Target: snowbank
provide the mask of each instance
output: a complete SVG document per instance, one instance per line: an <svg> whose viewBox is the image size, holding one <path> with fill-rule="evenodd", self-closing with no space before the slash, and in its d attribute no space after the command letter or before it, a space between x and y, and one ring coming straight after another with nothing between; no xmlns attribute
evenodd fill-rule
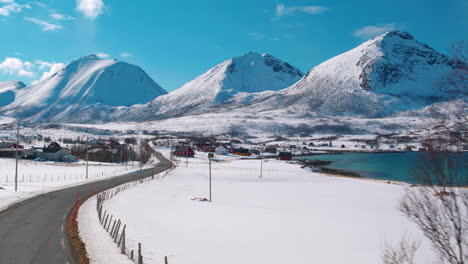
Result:
<svg viewBox="0 0 468 264"><path fill-rule="evenodd" d="M226 264L233 263L356 263L371 264L380 263L380 252L385 241L397 242L404 237L419 240L424 240L414 225L401 216L397 208L399 200L405 187L377 182L340 178L333 178L301 169L299 165L269 159L263 163L263 175L260 179L260 160L225 160L218 155L219 162L212 162L213 190L213 203L191 200L195 198L208 198L208 162L203 154L191 159L181 159L179 166L165 178L137 186L121 193L105 203L103 207L127 224L127 247L135 250L138 242L142 242L144 263L163 263L164 256L168 256L170 264L185 263L198 264L221 263ZM418 263L428 263L431 255L425 242L418 252Z"/></svg>

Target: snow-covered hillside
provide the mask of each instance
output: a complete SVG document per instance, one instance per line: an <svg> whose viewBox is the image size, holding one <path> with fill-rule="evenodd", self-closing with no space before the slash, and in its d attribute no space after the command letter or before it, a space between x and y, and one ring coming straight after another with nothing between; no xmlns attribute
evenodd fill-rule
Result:
<svg viewBox="0 0 468 264"><path fill-rule="evenodd" d="M19 81L9 81L5 82L0 82L0 107L2 107L14 102L15 98L15 93L26 86L23 82Z"/></svg>
<svg viewBox="0 0 468 264"><path fill-rule="evenodd" d="M321 116L332 115L354 115L368 117L384 116L398 112L403 111L420 109L433 103L451 99L451 88L449 84L448 76L457 66L456 62L450 58L417 41L409 33L397 31L391 31L368 41L349 51L333 58L315 67L302 79L292 86L268 98L262 98L260 103L253 105L258 110L265 110L281 108L298 112L314 112Z"/></svg>
<svg viewBox="0 0 468 264"><path fill-rule="evenodd" d="M16 99L10 104L0 109L3 114L26 118L31 121L47 122L51 121L80 122L89 121L93 122L106 120L108 113L112 112L116 107L147 103L156 97L167 93L144 72L140 67L115 60L103 60L94 55L89 55L73 62L57 73L46 79L26 88L16 91Z"/></svg>
<svg viewBox="0 0 468 264"><path fill-rule="evenodd" d="M277 91L285 88L297 82L303 75L300 70L268 54L249 53L242 56L229 59L212 68L194 80L187 83L175 91L167 95L159 97L150 103L146 105L139 107L126 116L127 119L137 117L147 119L158 119L170 117L205 113L220 110L229 105L241 105L249 102L253 100L257 93L267 91Z"/></svg>

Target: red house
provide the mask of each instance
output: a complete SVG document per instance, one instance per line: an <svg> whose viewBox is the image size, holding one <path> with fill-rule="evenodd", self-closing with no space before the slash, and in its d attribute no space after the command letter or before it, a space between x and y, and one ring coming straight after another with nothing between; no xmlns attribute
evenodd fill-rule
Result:
<svg viewBox="0 0 468 264"><path fill-rule="evenodd" d="M215 152L215 147L210 145L203 145L200 147L200 151L201 150L205 152Z"/></svg>
<svg viewBox="0 0 468 264"><path fill-rule="evenodd" d="M175 156L184 157L194 157L195 152L194 151L190 146L176 146L176 148L174 152L173 152Z"/></svg>

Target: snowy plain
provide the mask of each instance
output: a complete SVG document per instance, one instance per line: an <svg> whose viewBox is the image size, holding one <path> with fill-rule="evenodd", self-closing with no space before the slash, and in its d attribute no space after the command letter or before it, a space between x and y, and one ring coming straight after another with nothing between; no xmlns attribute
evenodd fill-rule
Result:
<svg viewBox="0 0 468 264"><path fill-rule="evenodd" d="M104 203L104 208L127 224L127 247L136 249L138 242L142 243L143 254L145 263L162 263L167 255L170 263L210 264L215 263L356 263L373 264L381 262L380 255L385 242L395 244L404 238L423 242L417 254L417 263L429 263L431 255L428 245L415 225L405 219L398 211L398 204L407 186L372 181L334 177L312 172L296 164L270 159L264 161L262 178L260 178L260 160L241 160L228 156L216 156L212 164L213 203L191 200L195 198L208 198L208 161L205 154L197 154L195 158L180 159L178 167L163 178L130 188ZM92 228L97 223L88 223L90 211L81 209L79 219L80 233L82 228ZM107 250L104 242L99 249L114 252L117 246L111 244ZM95 201L90 200L85 208L92 207L95 215ZM87 244L87 248L97 244ZM96 249L87 249L89 253ZM129 263L125 261L114 263Z"/></svg>
<svg viewBox="0 0 468 264"><path fill-rule="evenodd" d="M88 171L89 178L86 180L86 167L84 161L74 163L38 162L26 160L20 160L18 168L18 192L14 191L15 185L14 181L15 173L15 159L0 159L0 212L19 202L44 193L90 182L102 180L107 178L121 175L133 171L141 169L137 164L130 164L126 165L94 162L89 162Z"/></svg>

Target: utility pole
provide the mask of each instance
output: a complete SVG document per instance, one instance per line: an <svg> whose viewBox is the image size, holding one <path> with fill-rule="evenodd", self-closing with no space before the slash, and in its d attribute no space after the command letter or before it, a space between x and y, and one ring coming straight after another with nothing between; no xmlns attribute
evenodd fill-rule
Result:
<svg viewBox="0 0 468 264"><path fill-rule="evenodd" d="M260 177L258 178L262 178L263 172L263 156L261 152L260 156L261 164Z"/></svg>
<svg viewBox="0 0 468 264"><path fill-rule="evenodd" d="M16 141L16 145L15 156L16 160L15 177L15 192L17 191L18 187L18 163L19 155L18 151L19 145L19 129L20 123L18 120L17 125Z"/></svg>
<svg viewBox="0 0 468 264"><path fill-rule="evenodd" d="M212 184L211 169L211 158L209 155L209 202L212 202Z"/></svg>
<svg viewBox="0 0 468 264"><path fill-rule="evenodd" d="M87 136L86 145L86 156L85 154L86 158L86 179L88 179L88 147L89 139Z"/></svg>

